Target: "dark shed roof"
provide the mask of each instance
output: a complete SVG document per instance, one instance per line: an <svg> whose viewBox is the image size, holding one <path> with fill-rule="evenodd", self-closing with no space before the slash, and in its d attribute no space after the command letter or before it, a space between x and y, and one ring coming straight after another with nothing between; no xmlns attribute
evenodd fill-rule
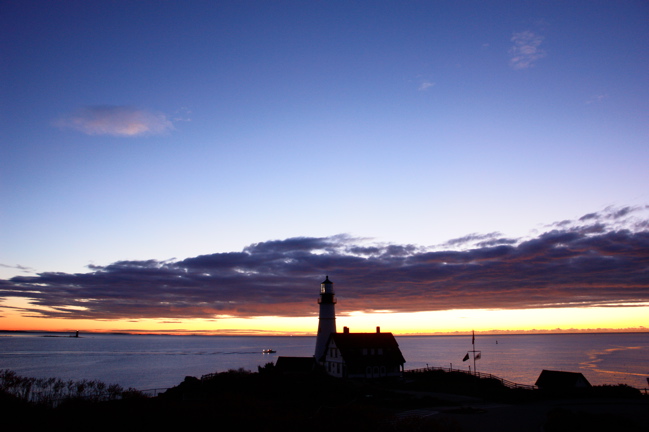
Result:
<svg viewBox="0 0 649 432"><path fill-rule="evenodd" d="M275 365L277 370L282 373L297 374L309 373L313 371L315 367L315 361L314 357L290 357L280 356L277 360Z"/></svg>
<svg viewBox="0 0 649 432"><path fill-rule="evenodd" d="M535 384L540 388L549 389L563 389L586 388L591 387L591 385L582 373L561 371L543 370L539 376Z"/></svg>

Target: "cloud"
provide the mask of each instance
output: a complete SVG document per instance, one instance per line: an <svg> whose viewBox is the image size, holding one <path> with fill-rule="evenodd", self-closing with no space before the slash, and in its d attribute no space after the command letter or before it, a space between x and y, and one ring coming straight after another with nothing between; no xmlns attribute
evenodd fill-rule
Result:
<svg viewBox="0 0 649 432"><path fill-rule="evenodd" d="M128 106L116 106L104 105L102 106L91 106L85 107L74 113L55 121L54 125L63 129L72 129L90 135L107 135L131 137L135 136L164 134L174 129L173 124L164 114L149 111Z"/></svg>
<svg viewBox="0 0 649 432"><path fill-rule="evenodd" d="M175 122L191 122L191 117L192 111L189 109L185 107L181 107L180 109L175 112L172 120Z"/></svg>
<svg viewBox="0 0 649 432"><path fill-rule="evenodd" d="M239 252L216 253L172 261L120 261L104 266L91 265L87 273L41 273L35 276L17 276L0 282L0 297L24 297L31 305L20 310L26 316L100 320L151 318L173 320L192 318L217 319L230 317L281 316L308 316L317 314L318 285L326 274L336 283L339 313L383 311L406 312L477 308L511 309L556 307L631 306L649 303L649 232L646 221L648 207L606 208L575 220L555 222L542 234L526 239L505 239L498 233L483 235L474 234L448 242L445 247L428 247L406 244L376 244L346 235L326 237L300 237L254 243Z"/></svg>
<svg viewBox="0 0 649 432"><path fill-rule="evenodd" d="M435 82L425 81L423 82L422 82L418 88L419 91L425 91L434 86L435 86Z"/></svg>
<svg viewBox="0 0 649 432"><path fill-rule="evenodd" d="M522 32L514 33L511 39L514 45L510 48L509 52L511 56L509 65L515 69L527 69L533 66L536 61L546 56L545 50L541 49L540 46L544 38L530 31L524 31Z"/></svg>
<svg viewBox="0 0 649 432"><path fill-rule="evenodd" d="M20 265L9 265L1 263L0 262L0 267L14 269L20 270L25 273L28 273L33 271L33 269L32 268Z"/></svg>
<svg viewBox="0 0 649 432"><path fill-rule="evenodd" d="M592 104L596 104L601 103L607 99L608 99L608 95L604 94L598 94L593 96L588 100L586 102L587 105Z"/></svg>
<svg viewBox="0 0 649 432"><path fill-rule="evenodd" d="M472 247L479 246L477 247L493 246L505 244L513 244L517 243L518 239L511 239L500 237L503 235L497 232L486 234L473 233L459 238L449 240L442 246L449 247Z"/></svg>

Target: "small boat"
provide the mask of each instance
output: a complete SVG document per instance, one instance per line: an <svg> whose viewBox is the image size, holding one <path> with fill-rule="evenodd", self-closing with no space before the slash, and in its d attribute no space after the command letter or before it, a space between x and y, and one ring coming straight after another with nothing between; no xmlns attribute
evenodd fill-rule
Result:
<svg viewBox="0 0 649 432"><path fill-rule="evenodd" d="M271 353L275 353L276 351L272 349L266 349L262 350L262 353L267 354Z"/></svg>

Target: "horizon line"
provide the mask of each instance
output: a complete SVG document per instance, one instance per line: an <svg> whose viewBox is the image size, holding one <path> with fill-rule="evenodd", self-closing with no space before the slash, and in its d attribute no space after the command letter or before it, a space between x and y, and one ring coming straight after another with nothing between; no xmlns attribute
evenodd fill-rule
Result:
<svg viewBox="0 0 649 432"><path fill-rule="evenodd" d="M212 330L198 331L189 331L185 330L169 331L125 330L105 331L81 330L18 330L0 329L0 333L43 333L69 335L74 334L78 331L80 335L84 334L111 335L126 335L175 336L217 336L240 337L316 337L316 332L296 332L248 331L225 331L221 332ZM563 329L553 329L509 330L495 329L484 331L475 331L479 335L500 336L521 335L570 334L645 333L649 333L649 328L640 325L639 327L629 328ZM382 330L381 333L391 333L395 336L401 337L424 336L470 336L474 330L446 332L391 332Z"/></svg>

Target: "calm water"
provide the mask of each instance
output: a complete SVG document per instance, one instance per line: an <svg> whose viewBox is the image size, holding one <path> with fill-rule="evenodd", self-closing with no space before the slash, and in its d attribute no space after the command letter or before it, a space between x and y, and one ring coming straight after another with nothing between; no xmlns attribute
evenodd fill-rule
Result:
<svg viewBox="0 0 649 432"><path fill-rule="evenodd" d="M205 374L240 368L256 371L257 366L276 361L278 356L312 356L315 345L315 337L253 337L96 335L86 334L79 338L57 337L46 337L42 334L0 334L0 369L11 369L24 376L99 380L109 384L115 383L140 389L166 388L176 385L187 376L199 377ZM482 358L476 362L478 371L493 374L521 384L533 384L542 369L582 372L592 384L613 384L622 383L645 389L649 375L649 333L631 333L627 334L589 334L476 336L476 350L482 351ZM473 361L462 362L462 358L471 347L471 336L435 336L396 337L406 360L406 370L429 366L463 369L473 368ZM261 354L264 348L275 348L276 354Z"/></svg>

